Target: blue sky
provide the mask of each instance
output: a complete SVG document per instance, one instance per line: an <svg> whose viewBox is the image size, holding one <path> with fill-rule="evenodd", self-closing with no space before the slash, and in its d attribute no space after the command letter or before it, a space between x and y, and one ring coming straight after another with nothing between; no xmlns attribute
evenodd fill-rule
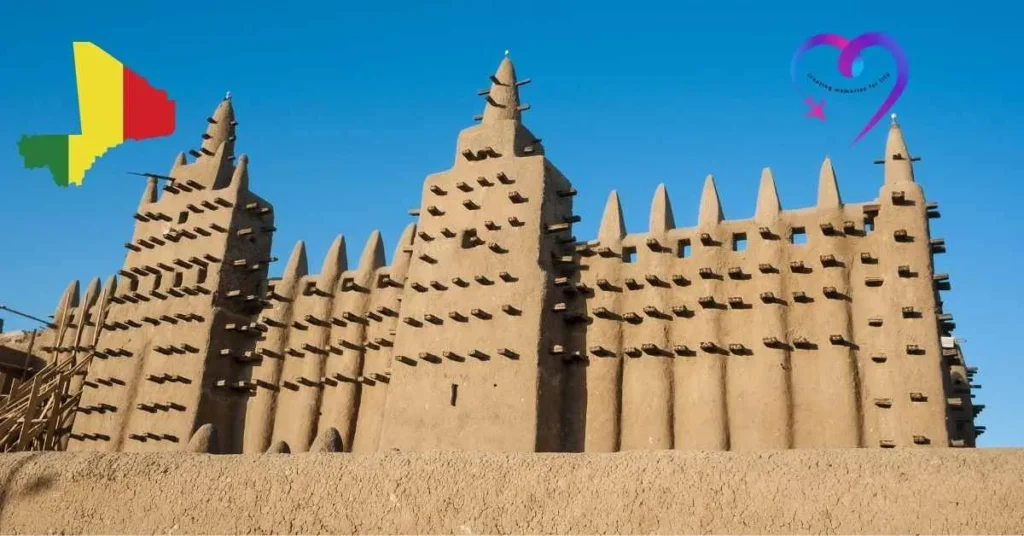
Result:
<svg viewBox="0 0 1024 536"><path fill-rule="evenodd" d="M1014 220L1020 213L1024 108L1024 79L1013 39L1024 8L1008 1L966 4L949 2L723 2L383 2L244 3L54 2L4 2L0 7L0 302L40 315L50 314L69 279L110 275L120 266L144 181L124 171L167 172L177 152L198 147L205 120L227 89L232 91L239 124L238 150L249 155L252 188L276 206L275 254L284 258L297 239L306 240L312 266L318 266L335 234L345 233L353 258L373 228L383 232L389 253L418 201L423 177L451 166L456 135L483 108L478 91L509 48L520 76L535 80L523 91L528 126L544 140L548 155L577 186L578 238L593 238L608 191L619 189L630 231L645 231L651 198L658 183L666 182L679 226L694 225L703 176L715 174L728 219L752 216L761 167L772 167L784 208L808 207L815 202L818 167L826 154L833 158L844 200L860 203L877 197L886 121L851 148L850 142L883 98L882 89L856 96L825 95L827 121L804 117L809 86L795 88L789 77L790 55L803 40L816 33L837 33L850 38L871 30L891 34L910 59L910 85L895 106L912 152L922 156L916 171L929 199L940 202L943 218L933 221L933 235L947 240L948 253L938 257L937 271L950 273L954 289L944 295L970 362L980 368L978 401L988 406L978 421L988 427L983 446L1024 446L1022 370L1017 344L1024 305L1024 283L1013 275L1024 259ZM119 147L97 162L82 188L57 189L43 170L24 171L15 143L24 133L74 133L78 128L71 41L93 41L178 101L178 130L173 136ZM866 51L864 72L849 86L892 70L892 60L878 49ZM807 56L807 68L836 80L833 52L818 49ZM8 330L33 326L4 314Z"/></svg>

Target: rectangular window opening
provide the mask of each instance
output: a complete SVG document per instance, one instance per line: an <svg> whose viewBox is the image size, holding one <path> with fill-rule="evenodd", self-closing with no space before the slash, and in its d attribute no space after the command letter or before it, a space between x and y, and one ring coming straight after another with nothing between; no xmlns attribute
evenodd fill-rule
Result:
<svg viewBox="0 0 1024 536"><path fill-rule="evenodd" d="M806 230L802 227L793 227L791 233L791 243L795 245L807 245L807 237Z"/></svg>
<svg viewBox="0 0 1024 536"><path fill-rule="evenodd" d="M457 402L458 390L458 385L454 383L451 386L451 401L450 399L451 406L455 407Z"/></svg>
<svg viewBox="0 0 1024 536"><path fill-rule="evenodd" d="M691 254L691 244L690 239L683 239L678 241L677 248L677 254L678 258L688 258Z"/></svg>
<svg viewBox="0 0 1024 536"><path fill-rule="evenodd" d="M733 251L737 252L741 252L746 250L747 244L747 238L746 233L733 233Z"/></svg>
<svg viewBox="0 0 1024 536"><path fill-rule="evenodd" d="M635 263L637 256L637 249L634 247L628 247L622 249L622 258L625 263Z"/></svg>
<svg viewBox="0 0 1024 536"><path fill-rule="evenodd" d="M874 223L874 219L872 218L865 218L864 223L864 231L865 233L869 233L873 231L875 226Z"/></svg>

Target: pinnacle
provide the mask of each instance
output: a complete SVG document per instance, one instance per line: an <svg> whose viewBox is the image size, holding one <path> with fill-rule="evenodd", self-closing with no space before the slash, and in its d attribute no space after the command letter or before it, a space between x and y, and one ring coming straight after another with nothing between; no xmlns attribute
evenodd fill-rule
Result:
<svg viewBox="0 0 1024 536"><path fill-rule="evenodd" d="M490 89L486 95L485 109L482 118L482 123L489 123L499 120L513 120L518 121L522 118L518 88L520 84L517 80L514 65L506 53L495 74L490 77L492 84Z"/></svg>
<svg viewBox="0 0 1024 536"><path fill-rule="evenodd" d="M885 146L884 167L885 183L906 182L914 182L914 177L911 157L900 126L893 114Z"/></svg>
<svg viewBox="0 0 1024 536"><path fill-rule="evenodd" d="M282 277L282 280L290 281L294 282L308 274L308 267L305 244L303 240L299 240L294 247L290 256Z"/></svg>
<svg viewBox="0 0 1024 536"><path fill-rule="evenodd" d="M209 156L215 154L221 144L225 142L226 156L233 156L236 120L229 91L208 120L209 124L203 138L201 154Z"/></svg>
<svg viewBox="0 0 1024 536"><path fill-rule="evenodd" d="M386 265L384 246L382 236L379 230L372 231L362 252L359 261L358 270L363 270L374 271Z"/></svg>
<svg viewBox="0 0 1024 536"><path fill-rule="evenodd" d="M706 178L701 197L698 219L698 223L701 227L717 225L724 220L724 215L722 209L720 200L715 182L713 176L709 174Z"/></svg>
<svg viewBox="0 0 1024 536"><path fill-rule="evenodd" d="M819 185L817 201L818 208L837 208L842 206L842 202L839 190L835 171L830 158L826 156L820 169L819 178Z"/></svg>
<svg viewBox="0 0 1024 536"><path fill-rule="evenodd" d="M598 235L598 240L602 242L613 243L618 241L626 236L626 232L623 214L618 194L613 190L609 195L602 218Z"/></svg>
<svg viewBox="0 0 1024 536"><path fill-rule="evenodd" d="M772 221L776 219L781 211L781 206L773 174L770 168L765 167L762 171L761 180L756 204L755 215L755 219L762 221Z"/></svg>
<svg viewBox="0 0 1024 536"><path fill-rule="evenodd" d="M139 205L139 211L143 211L143 206L154 203L158 201L158 186L156 177L151 176L147 178L146 188L145 189Z"/></svg>
<svg viewBox="0 0 1024 536"><path fill-rule="evenodd" d="M346 241L342 235L338 235L332 243L325 257L320 274L321 289L328 293L332 288L341 273L348 269Z"/></svg>
<svg viewBox="0 0 1024 536"><path fill-rule="evenodd" d="M667 190L664 184L660 184L655 193L651 208L649 226L650 233L655 234L663 234L675 228L674 218Z"/></svg>

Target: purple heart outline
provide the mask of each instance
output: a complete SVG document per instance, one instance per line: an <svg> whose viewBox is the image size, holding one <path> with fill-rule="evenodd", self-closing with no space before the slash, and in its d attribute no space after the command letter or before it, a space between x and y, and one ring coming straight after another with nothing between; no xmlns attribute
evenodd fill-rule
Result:
<svg viewBox="0 0 1024 536"><path fill-rule="evenodd" d="M826 45L839 49L838 70L844 77L853 78L852 69L853 63L864 49L874 46L885 48L895 60L897 73L896 81L890 93L851 144L856 144L893 106L905 89L909 76L909 68L905 53L891 36L878 32L869 32L850 40L836 34L818 34L805 41L796 51L791 62L791 74L794 84L798 83L796 73L799 60L808 51L819 46Z"/></svg>

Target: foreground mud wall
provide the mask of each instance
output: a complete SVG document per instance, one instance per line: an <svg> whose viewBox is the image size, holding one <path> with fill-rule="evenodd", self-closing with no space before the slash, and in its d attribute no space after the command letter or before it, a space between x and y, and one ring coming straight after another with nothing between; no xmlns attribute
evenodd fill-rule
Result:
<svg viewBox="0 0 1024 536"><path fill-rule="evenodd" d="M753 453L639 452L607 454L489 454L457 453L321 454L220 456L179 454L37 453L0 456L0 532L5 533L446 533L993 533L1024 533L1024 450L858 450L802 450Z"/></svg>

